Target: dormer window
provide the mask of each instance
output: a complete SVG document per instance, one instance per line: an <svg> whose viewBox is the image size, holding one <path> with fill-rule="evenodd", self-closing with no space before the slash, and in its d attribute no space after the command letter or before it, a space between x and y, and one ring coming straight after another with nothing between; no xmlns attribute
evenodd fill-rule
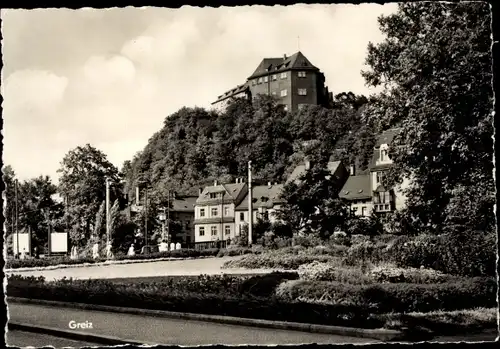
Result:
<svg viewBox="0 0 500 349"><path fill-rule="evenodd" d="M390 162L390 159L388 155L388 146L387 144L383 144L380 146L378 159L377 161L381 163L386 163Z"/></svg>

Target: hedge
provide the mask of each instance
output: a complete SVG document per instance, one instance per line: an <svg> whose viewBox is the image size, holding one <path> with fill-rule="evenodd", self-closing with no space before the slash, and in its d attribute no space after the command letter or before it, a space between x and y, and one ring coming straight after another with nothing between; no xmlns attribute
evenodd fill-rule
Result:
<svg viewBox="0 0 500 349"><path fill-rule="evenodd" d="M72 259L67 256L61 257L49 257L37 259L10 259L6 261L5 268L10 269L44 267L59 265L75 265L88 263L89 264L93 264L106 261L106 258L102 258L94 259L89 257L85 257L76 259ZM203 250L185 249L161 252L146 254L138 254L133 256L121 255L115 256L112 260L141 260L167 258L182 258L205 257L217 256L219 252L219 249L207 249Z"/></svg>
<svg viewBox="0 0 500 349"><path fill-rule="evenodd" d="M285 282L278 287L277 293L280 298L287 301L302 300L314 303L354 305L368 310L372 313L408 312L412 311L419 312L425 312L439 310L452 310L482 307L496 307L496 297L497 287L495 278L469 278L447 283L425 284L392 283L378 284L345 284L337 282L319 281L309 281L305 280Z"/></svg>
<svg viewBox="0 0 500 349"><path fill-rule="evenodd" d="M8 296L91 304L184 312L231 316L281 321L287 321L330 325L373 328L378 328L383 325L383 321L369 318L368 310L355 305L334 305L310 304L303 302L279 300L275 297L261 296L269 293L269 288L260 287L259 295L252 294L250 284L255 284L256 278L250 282L248 278L233 279L230 287L226 287L217 291L206 289L201 292L196 286L196 282L190 280L191 286L179 287L179 283L169 287L161 283L131 285L125 284L117 284L103 280L62 280L54 282L46 282L42 279L28 278L14 276L9 278L7 289ZM275 278L283 280L296 274L290 275L275 273ZM236 284L241 292L233 292ZM225 281L232 280L228 276ZM215 276L210 281L216 280ZM248 283L244 286L245 279Z"/></svg>

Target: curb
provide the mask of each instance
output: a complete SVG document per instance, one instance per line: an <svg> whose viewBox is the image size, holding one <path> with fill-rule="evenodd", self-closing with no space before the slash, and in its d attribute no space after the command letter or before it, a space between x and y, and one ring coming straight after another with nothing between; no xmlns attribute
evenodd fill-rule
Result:
<svg viewBox="0 0 500 349"><path fill-rule="evenodd" d="M139 346L149 343L143 343L132 340L127 340L111 336L107 336L88 333L83 333L83 332L63 330L55 328L14 322L8 322L8 330L15 331L20 331L44 334L44 335L48 335L69 339L88 342L105 345L135 345Z"/></svg>
<svg viewBox="0 0 500 349"><path fill-rule="evenodd" d="M327 334L374 339L382 341L395 341L402 340L406 337L404 333L396 330L380 329L366 329L349 327L322 325L280 321L276 321L226 316L177 312L123 307L78 303L73 303L13 297L7 297L7 302L41 305L86 310L104 311L127 314L181 319L211 322L234 325L278 329Z"/></svg>
<svg viewBox="0 0 500 349"><path fill-rule="evenodd" d="M4 269L4 274L11 273L22 272L51 270L84 267L88 267L114 265L126 264L141 263L147 263L165 261L174 261L189 260L211 258L220 258L216 256L202 256L200 257L166 257L154 259L141 259L133 260L135 259L126 260L128 259L120 260L113 260L101 262L92 263L64 264L54 265L43 267L12 268L8 269Z"/></svg>

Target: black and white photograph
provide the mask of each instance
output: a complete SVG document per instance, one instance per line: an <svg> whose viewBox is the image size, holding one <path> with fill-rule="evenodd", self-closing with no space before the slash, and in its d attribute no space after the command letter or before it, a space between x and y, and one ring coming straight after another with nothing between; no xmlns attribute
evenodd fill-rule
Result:
<svg viewBox="0 0 500 349"><path fill-rule="evenodd" d="M13 347L103 347L121 345L173 345L193 347L203 345L269 345L494 342L499 338L496 196L492 6L482 1L418 2L208 6L93 8L2 8L2 178L4 287L7 316L5 343Z"/></svg>

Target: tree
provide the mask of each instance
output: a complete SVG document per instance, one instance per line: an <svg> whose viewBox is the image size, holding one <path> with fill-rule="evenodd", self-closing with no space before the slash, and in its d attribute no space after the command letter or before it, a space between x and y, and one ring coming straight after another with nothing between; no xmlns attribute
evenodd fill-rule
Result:
<svg viewBox="0 0 500 349"><path fill-rule="evenodd" d="M58 171L61 175L59 183L59 191L65 199L67 207L67 215L65 219L69 222L72 232L73 239L80 241L87 241L93 229L92 225L97 212L106 195L106 178L109 178L111 182L110 191L112 201L120 196L119 177L117 168L108 161L104 153L88 144L85 146L76 148L67 153L61 163L61 167Z"/></svg>
<svg viewBox="0 0 500 349"><path fill-rule="evenodd" d="M54 199L57 188L48 176L40 176L18 184L18 209L19 215L18 224L19 230L31 230L32 243L33 247L37 246L42 247L48 242L48 225L51 224L53 226L63 215L63 208L62 204Z"/></svg>
<svg viewBox="0 0 500 349"><path fill-rule="evenodd" d="M4 213L5 221L6 235L9 236L15 229L14 225L15 215L15 185L16 175L11 165L7 165L3 167L3 183L5 187L4 189L3 199L5 203Z"/></svg>
<svg viewBox="0 0 500 349"><path fill-rule="evenodd" d="M369 44L367 62L371 69L362 73L369 85L385 87L372 106L372 122L380 129L397 126L402 130L394 140L389 153L395 164L384 184L388 186L401 183L403 178L411 179L410 186L406 191L408 211L412 221L420 227L438 233L452 223L446 219L451 211L467 198L467 206L473 210L481 208L482 215L470 214L463 209L461 218L455 217L454 221L464 225L492 229L495 221L493 209L494 200L493 165L492 91L491 18L489 6L485 3L460 2L456 3L433 2L401 3L397 13L379 18L380 28L387 38L381 44ZM464 188L473 188L472 192L464 195Z"/></svg>
<svg viewBox="0 0 500 349"><path fill-rule="evenodd" d="M277 212L277 218L289 226L294 234L302 233L309 234L318 234L321 238L326 239L337 229L342 229L348 214L347 205L338 198L338 192L341 185L341 179L331 174L327 168L328 154L309 153L308 156L312 166L300 176L297 181L290 182L285 185L281 197L285 203Z"/></svg>

